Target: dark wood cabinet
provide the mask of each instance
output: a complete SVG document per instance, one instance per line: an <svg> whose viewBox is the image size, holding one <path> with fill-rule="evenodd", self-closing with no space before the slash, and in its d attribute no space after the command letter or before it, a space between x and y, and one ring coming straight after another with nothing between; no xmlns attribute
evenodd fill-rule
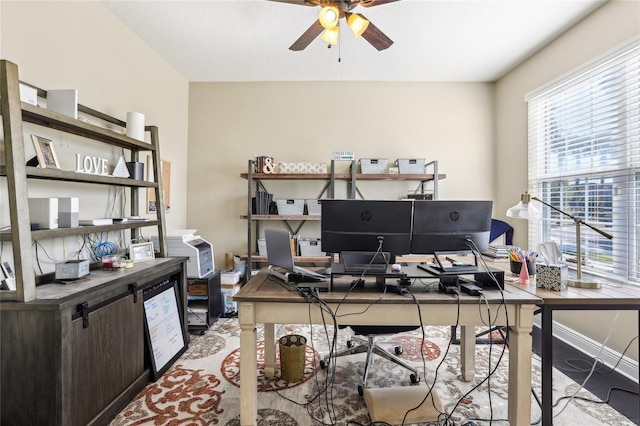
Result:
<svg viewBox="0 0 640 426"><path fill-rule="evenodd" d="M214 271L204 278L188 278L188 327L189 331L199 331L203 332L209 329L216 319L222 315L223 311L223 306L221 292L221 271Z"/></svg>
<svg viewBox="0 0 640 426"><path fill-rule="evenodd" d="M106 424L132 400L151 380L151 368L144 332L143 289L169 277L178 281L181 295L179 304L182 312L186 312L186 258L159 258L123 271L93 270L89 279L77 284L50 284L38 286L36 290L37 299L27 303L2 303L0 311L0 333L2 388L0 395L0 424L5 425L71 425ZM186 314L182 325L186 331Z"/></svg>

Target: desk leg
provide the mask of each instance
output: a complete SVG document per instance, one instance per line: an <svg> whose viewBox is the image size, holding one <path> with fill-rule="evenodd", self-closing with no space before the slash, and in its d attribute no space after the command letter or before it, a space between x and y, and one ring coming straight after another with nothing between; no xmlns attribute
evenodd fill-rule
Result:
<svg viewBox="0 0 640 426"><path fill-rule="evenodd" d="M533 324L533 313L535 306L531 305L519 305L517 311L516 320L516 324L511 327L509 333L509 361L508 420L511 425L529 425L531 421L531 377L532 355L532 339L531 335Z"/></svg>
<svg viewBox="0 0 640 426"><path fill-rule="evenodd" d="M264 326L264 373L267 378L271 378L274 377L275 371L275 363L276 357L275 350L274 323L265 323Z"/></svg>
<svg viewBox="0 0 640 426"><path fill-rule="evenodd" d="M541 380L542 388L542 426L553 426L553 409L552 405L553 401L553 331L552 325L553 319L553 310L546 305L543 305L541 315L542 326L541 335L541 372L542 376Z"/></svg>
<svg viewBox="0 0 640 426"><path fill-rule="evenodd" d="M257 414L257 336L255 318L255 307L253 303L241 302L238 305L238 315L240 327L240 420L241 426L252 426L256 424Z"/></svg>
<svg viewBox="0 0 640 426"><path fill-rule="evenodd" d="M462 326L460 329L460 342L461 372L462 380L468 382L472 381L475 376L475 347L476 341L475 330L475 326Z"/></svg>

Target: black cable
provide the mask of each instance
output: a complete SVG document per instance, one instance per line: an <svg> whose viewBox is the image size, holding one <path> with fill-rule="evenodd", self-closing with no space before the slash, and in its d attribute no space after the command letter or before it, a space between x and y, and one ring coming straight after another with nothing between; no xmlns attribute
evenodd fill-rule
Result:
<svg viewBox="0 0 640 426"><path fill-rule="evenodd" d="M622 353L613 367L609 367L605 365L599 360L603 367L604 368L600 368L596 367L594 371L606 373L614 372L624 357L626 353L630 348L633 342L638 339L637 335L631 339L625 348ZM573 370L565 369L561 369L561 371L570 371L577 372L581 373L590 371L592 368L584 369L579 368L576 366L572 365L572 362L587 362L586 360L580 359L569 359L571 358L565 360L565 364L566 364L573 368Z"/></svg>
<svg viewBox="0 0 640 426"><path fill-rule="evenodd" d="M596 404L609 404L613 391L618 391L628 393L632 395L639 395L637 391L634 391L622 388L616 387L610 387L604 400L595 400L588 398L580 396L574 395L567 395L560 397L553 403L552 407L558 406L560 402L566 399L577 399L582 401L589 402ZM533 425L539 424L542 420L542 416L541 415L535 422L531 423Z"/></svg>
<svg viewBox="0 0 640 426"><path fill-rule="evenodd" d="M508 347L508 340L504 345L502 350L493 370L491 370L491 355L493 340L490 332L489 334L489 342L490 346L489 351L489 359L488 363L489 372L486 377L461 397L456 403L453 409L449 412L448 417L450 418L457 408L466 397L477 389L486 382L490 381L490 377L496 372ZM505 300L503 290L499 282L482 257L480 252L471 238L467 238L468 246L476 257L481 257L483 265L494 282L500 292L501 298L500 306L498 308L497 313L502 308L504 308L505 314L505 324L508 331L509 327L509 319ZM490 405L491 417L490 422L493 422L493 408L491 402L491 397L490 382L488 388ZM490 327L492 323L490 307L485 297L485 302L487 304L488 320ZM497 314L495 320L497 322Z"/></svg>
<svg viewBox="0 0 640 426"><path fill-rule="evenodd" d="M414 407L408 410L403 417L402 424L404 425L407 417L409 413L417 409L433 394L433 390L437 382L439 370L444 363L452 345L453 339L449 339L447 347L443 355L434 372L434 377L432 385L428 387L427 393L421 402ZM423 361L423 378L425 382L427 381L426 374L426 362L423 349L425 333L419 304L413 293L410 293L414 300L418 308L418 312L423 338L421 349L421 353ZM445 421L445 426L450 420L450 414L440 412L438 418L438 425ZM456 327L459 323L460 315L460 299L458 293L457 298L457 308ZM440 420L441 416L445 416L444 420Z"/></svg>
<svg viewBox="0 0 640 426"><path fill-rule="evenodd" d="M277 389L276 389L270 380L269 383L275 393L282 398L297 405L305 407L310 417L317 422L323 425L328 424L314 417L310 410L311 405L322 395L327 393L326 391L333 382L333 376L331 379L327 380L324 386L320 386L317 382L317 374L316 376L317 391L313 396L303 403L296 401L284 395ZM310 292L306 292L300 289L297 289L299 294L307 300L309 311L309 320L310 328L313 334L313 325L311 321L311 310L313 306L319 306L323 320L325 331L326 329L326 322L324 318L325 313L328 312L334 319L334 327L337 327L336 324L335 318L331 309L326 303L317 297L318 295L312 289ZM330 399L331 402L327 401L326 406L329 417L336 417L335 413L331 414L335 410L332 403L333 399ZM315 348L313 344L313 337L311 337L312 348L315 354ZM337 336L337 331L335 331L333 336ZM332 425L335 423L330 423L328 425Z"/></svg>

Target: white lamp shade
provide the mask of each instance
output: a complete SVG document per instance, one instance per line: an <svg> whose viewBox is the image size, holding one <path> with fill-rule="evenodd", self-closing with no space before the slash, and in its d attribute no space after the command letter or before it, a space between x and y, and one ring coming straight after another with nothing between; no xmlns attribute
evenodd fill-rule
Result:
<svg viewBox="0 0 640 426"><path fill-rule="evenodd" d="M339 18L339 11L337 7L331 6L326 6L321 9L319 16L319 20L322 26L327 30L335 28L337 26Z"/></svg>
<svg viewBox="0 0 640 426"><path fill-rule="evenodd" d="M535 207L530 201L530 195L527 193L522 194L520 202L516 205L508 209L506 213L506 216L514 218L525 219L540 219L541 215L540 210Z"/></svg>
<svg viewBox="0 0 640 426"><path fill-rule="evenodd" d="M348 16L347 23L351 29L356 37L361 36L368 27L369 21L363 18L357 14L355 13Z"/></svg>
<svg viewBox="0 0 640 426"><path fill-rule="evenodd" d="M335 27L331 29L327 29L322 33L321 38L324 41L332 45L336 45L338 41L339 30L338 27Z"/></svg>

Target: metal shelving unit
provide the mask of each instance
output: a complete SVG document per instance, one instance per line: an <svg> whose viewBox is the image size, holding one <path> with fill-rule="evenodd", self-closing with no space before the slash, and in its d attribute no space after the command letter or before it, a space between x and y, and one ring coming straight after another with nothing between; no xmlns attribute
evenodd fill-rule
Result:
<svg viewBox="0 0 640 426"><path fill-rule="evenodd" d="M247 254L241 257L247 261L245 280L249 280L253 263L267 262L266 256L259 256L255 254L253 247L257 247L257 242L261 221L277 221L284 222L292 233L296 235L306 221L318 221L322 217L318 215L257 215L252 213L252 197L258 188L266 189L262 181L276 180L285 181L313 180L326 182L319 195L318 200L327 193L327 198L334 198L336 181L346 182L348 186L348 198L354 199L358 196L364 198L357 187L357 181L414 181L419 182L419 188L415 191L424 193L428 190L427 184L432 183L433 198L437 200L439 180L446 178L446 175L438 173L438 164L436 160L426 164L433 169L433 173L415 174L367 174L357 173L357 163L352 160L350 173L335 173L335 164L332 159L329 173L300 174L262 173L254 173L254 161L248 160L247 173L241 173L241 178L247 179L247 215L241 215L241 219L247 220ZM308 257L296 256L294 261L302 263L323 263L327 264L331 261L329 256L317 257ZM289 223L293 221L300 222L294 227ZM255 223L255 233L252 228L254 223Z"/></svg>

